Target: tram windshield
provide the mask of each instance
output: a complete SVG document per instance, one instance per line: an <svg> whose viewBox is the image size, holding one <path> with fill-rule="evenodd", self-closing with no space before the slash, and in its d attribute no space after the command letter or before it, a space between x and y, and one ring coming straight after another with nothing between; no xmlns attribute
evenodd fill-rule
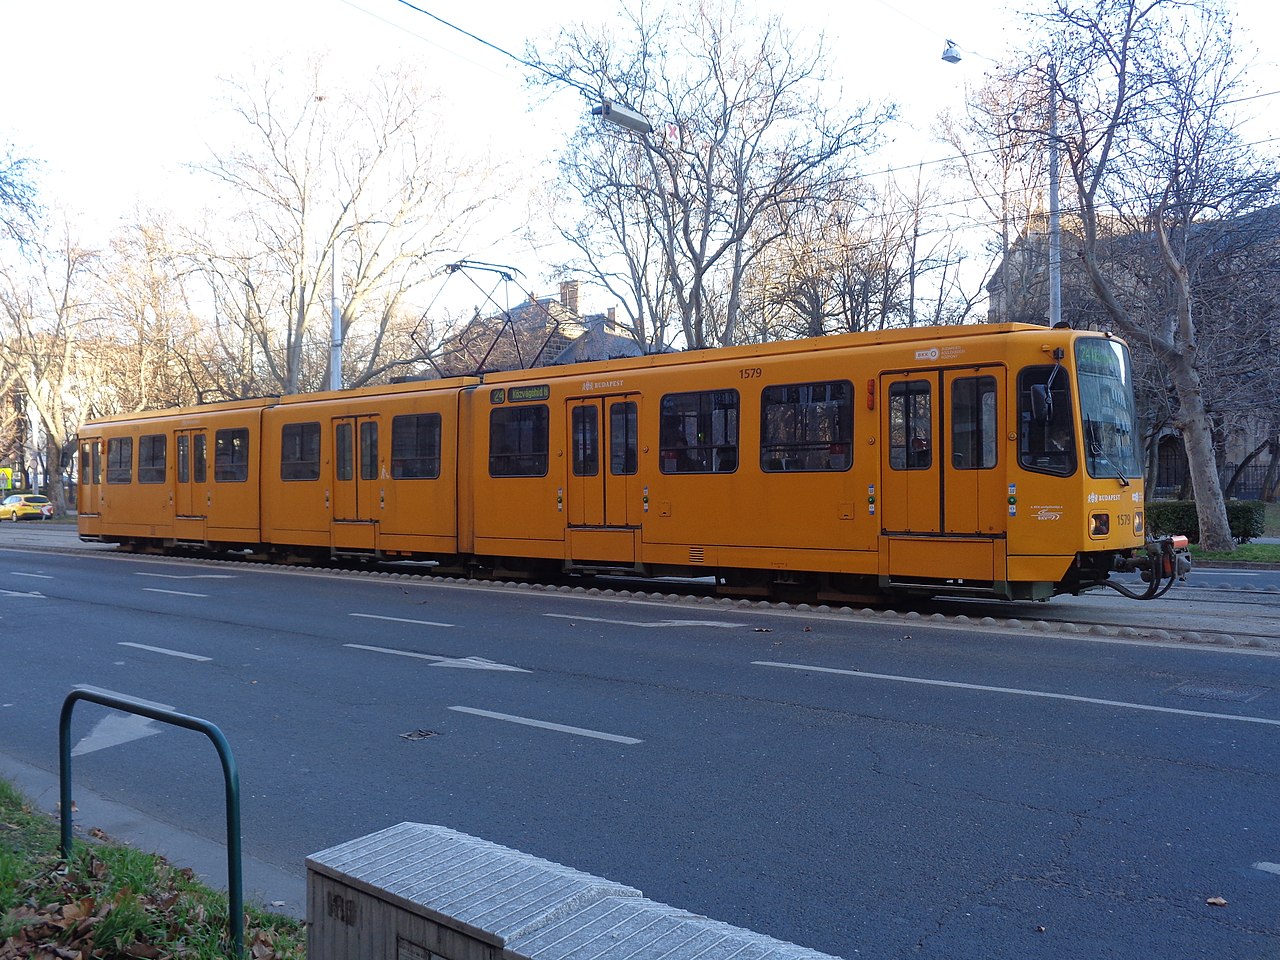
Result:
<svg viewBox="0 0 1280 960"><path fill-rule="evenodd" d="M1127 349L1116 340L1090 337L1077 339L1075 349L1082 430L1082 445L1087 472L1094 478L1117 478L1125 485L1141 474L1136 425L1136 417L1131 369Z"/></svg>

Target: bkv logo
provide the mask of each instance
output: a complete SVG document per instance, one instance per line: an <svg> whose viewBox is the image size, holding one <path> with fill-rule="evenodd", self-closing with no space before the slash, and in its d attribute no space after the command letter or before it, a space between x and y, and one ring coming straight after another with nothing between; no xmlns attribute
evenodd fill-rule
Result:
<svg viewBox="0 0 1280 960"><path fill-rule="evenodd" d="M939 359L939 351L936 347L928 349L915 351L915 360L935 360Z"/></svg>

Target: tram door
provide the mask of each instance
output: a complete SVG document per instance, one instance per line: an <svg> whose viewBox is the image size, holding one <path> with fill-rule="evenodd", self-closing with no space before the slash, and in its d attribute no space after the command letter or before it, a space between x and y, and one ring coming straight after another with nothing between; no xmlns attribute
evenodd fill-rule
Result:
<svg viewBox="0 0 1280 960"><path fill-rule="evenodd" d="M180 430L175 433L176 467L174 477L175 536L179 539L201 541L205 540L209 496L208 473L208 449L207 432L203 430Z"/></svg>
<svg viewBox="0 0 1280 960"><path fill-rule="evenodd" d="M633 395L570 399L567 404L570 458L567 467L565 502L571 559L633 563L635 531L639 526L640 497L636 488L638 468L638 397Z"/></svg>
<svg viewBox="0 0 1280 960"><path fill-rule="evenodd" d="M916 371L883 375L881 381L882 533L888 540L891 575L991 581L1003 578L1003 548L996 546L1006 527L1005 467L1000 458L1000 430L1006 375L1003 367L994 365L960 369Z"/></svg>
<svg viewBox="0 0 1280 960"><path fill-rule="evenodd" d="M97 516L101 511L103 443L101 439L95 437L80 440L80 460L77 489L77 511L80 516Z"/></svg>
<svg viewBox="0 0 1280 960"><path fill-rule="evenodd" d="M881 426L882 488L880 496L882 530L886 536L932 534L941 532L943 512L940 461L937 441L940 435L940 412L937 400L940 372L917 371L907 374L882 375L882 422Z"/></svg>
<svg viewBox="0 0 1280 960"><path fill-rule="evenodd" d="M375 416L334 418L331 425L333 448L333 520L331 538L333 547L372 551L376 546L376 526L380 516L382 494L379 476L379 418Z"/></svg>

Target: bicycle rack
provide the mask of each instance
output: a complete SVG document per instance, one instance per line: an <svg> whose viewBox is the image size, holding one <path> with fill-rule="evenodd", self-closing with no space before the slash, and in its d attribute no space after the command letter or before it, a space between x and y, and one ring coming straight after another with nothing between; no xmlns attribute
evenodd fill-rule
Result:
<svg viewBox="0 0 1280 960"><path fill-rule="evenodd" d="M82 699L118 710L204 733L213 743L218 752L224 772L226 803L229 918L235 958L243 957L244 930L240 819L240 795L237 769L229 744L219 728L209 721L167 709L151 702L89 686L75 686L64 700L59 721L61 859L70 860L72 845L72 803L70 723L75 703Z"/></svg>

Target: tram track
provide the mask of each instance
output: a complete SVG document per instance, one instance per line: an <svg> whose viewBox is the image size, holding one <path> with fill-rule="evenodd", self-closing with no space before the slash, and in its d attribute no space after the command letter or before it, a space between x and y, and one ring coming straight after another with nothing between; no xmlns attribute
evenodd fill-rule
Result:
<svg viewBox="0 0 1280 960"><path fill-rule="evenodd" d="M1280 589L1177 586L1168 596L1149 602L1136 602L1105 591L1076 597L1062 596L1046 602L1000 601L977 598L890 598L871 604L796 599L779 601L753 597L723 596L711 579L643 579L625 576L565 576L529 581L442 574L426 564L407 562L354 561L317 564L283 564L245 556L169 555L126 552L69 540L56 544L13 544L20 549L99 554L105 557L167 561L405 579L483 587L533 589L658 602L749 608L755 610L914 623L963 629L1027 630L1045 634L1085 634L1161 642L1199 643L1280 651Z"/></svg>

